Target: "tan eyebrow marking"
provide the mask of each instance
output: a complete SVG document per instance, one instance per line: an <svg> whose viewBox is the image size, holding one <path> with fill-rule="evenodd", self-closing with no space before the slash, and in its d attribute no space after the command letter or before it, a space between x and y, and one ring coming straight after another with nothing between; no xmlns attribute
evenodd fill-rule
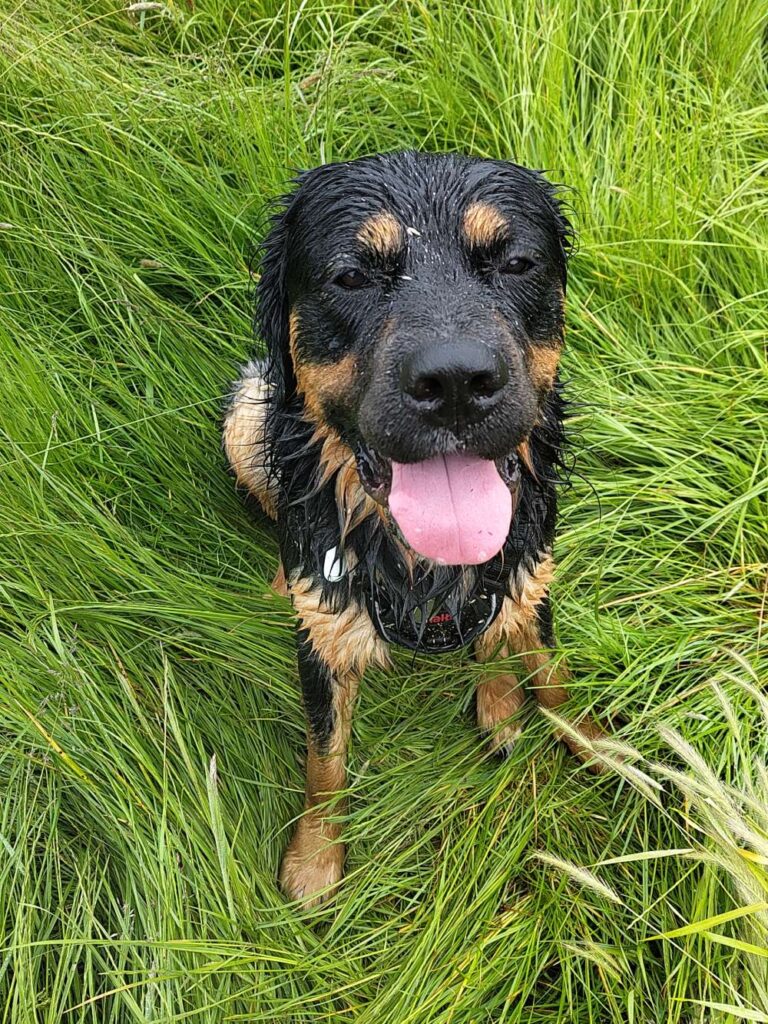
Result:
<svg viewBox="0 0 768 1024"><path fill-rule="evenodd" d="M474 247L487 246L498 240L508 226L507 220L496 207L486 202L477 201L470 204L465 211L463 217L463 230L469 244Z"/></svg>
<svg viewBox="0 0 768 1024"><path fill-rule="evenodd" d="M367 218L361 225L357 233L357 240L373 250L379 255L385 257L395 255L403 245L403 227L391 212L384 210Z"/></svg>

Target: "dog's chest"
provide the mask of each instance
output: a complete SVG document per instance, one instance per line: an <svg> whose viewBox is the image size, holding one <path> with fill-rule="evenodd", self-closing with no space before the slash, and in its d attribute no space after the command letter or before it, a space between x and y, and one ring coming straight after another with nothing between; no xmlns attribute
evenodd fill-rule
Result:
<svg viewBox="0 0 768 1024"><path fill-rule="evenodd" d="M344 588L350 599L365 606L377 632L384 641L411 649L431 653L449 652L467 646L489 627L500 611L510 574L502 569L503 559L479 572L476 568L448 567L423 567L408 565L391 550L384 550L379 546L373 558L368 550L360 557L353 549L348 557L338 545L326 550L322 559L323 584L333 602L334 590Z"/></svg>

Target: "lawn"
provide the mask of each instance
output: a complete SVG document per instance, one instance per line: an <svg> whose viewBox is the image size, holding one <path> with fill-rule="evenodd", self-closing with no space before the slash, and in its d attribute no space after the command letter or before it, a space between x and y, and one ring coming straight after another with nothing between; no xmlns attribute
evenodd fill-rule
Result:
<svg viewBox="0 0 768 1024"><path fill-rule="evenodd" d="M768 107L764 0L607 0L412 2L181 0L142 4L21 0L0 12L0 723L0 1021L5 1022L359 1022L363 1024L633 1024L768 1021L768 362L765 346L768 269ZM407 146L515 159L565 184L579 239L571 267L566 358L575 472L563 496L555 599L559 642L572 667L571 708L615 717L617 756L597 780L552 739L552 723L531 706L522 739L505 763L488 756L473 722L472 689L478 670L466 657L396 658L396 673L367 676L354 725L347 820L348 877L335 903L305 914L285 903L275 884L278 862L302 803L304 739L288 602L268 590L277 562L275 539L236 492L219 448L222 401L239 363L259 346L250 333L253 258L269 204L299 167Z"/></svg>

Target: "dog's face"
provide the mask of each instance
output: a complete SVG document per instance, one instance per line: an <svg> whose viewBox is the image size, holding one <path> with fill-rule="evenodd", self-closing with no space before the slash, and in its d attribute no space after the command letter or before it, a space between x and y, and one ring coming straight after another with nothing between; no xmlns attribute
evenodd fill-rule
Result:
<svg viewBox="0 0 768 1024"><path fill-rule="evenodd" d="M538 174L509 163L405 152L321 167L302 176L268 241L261 288L262 324L274 358L282 359L286 388L301 394L308 418L337 433L355 455L361 482L371 496L388 505L406 540L420 553L444 562L482 562L495 555L506 537L514 507L519 456L555 379L562 340L568 225L549 186Z"/></svg>

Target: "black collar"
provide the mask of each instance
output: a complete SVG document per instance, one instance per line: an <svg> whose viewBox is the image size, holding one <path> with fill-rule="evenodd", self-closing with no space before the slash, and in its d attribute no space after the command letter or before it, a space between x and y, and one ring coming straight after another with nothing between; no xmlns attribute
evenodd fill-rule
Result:
<svg viewBox="0 0 768 1024"><path fill-rule="evenodd" d="M466 646L487 629L499 613L507 589L511 566L504 552L483 566L408 566L398 555L396 546L389 542L373 561L369 557L359 562L352 576L352 585L363 599L377 632L385 641L414 650L435 653L454 651Z"/></svg>

